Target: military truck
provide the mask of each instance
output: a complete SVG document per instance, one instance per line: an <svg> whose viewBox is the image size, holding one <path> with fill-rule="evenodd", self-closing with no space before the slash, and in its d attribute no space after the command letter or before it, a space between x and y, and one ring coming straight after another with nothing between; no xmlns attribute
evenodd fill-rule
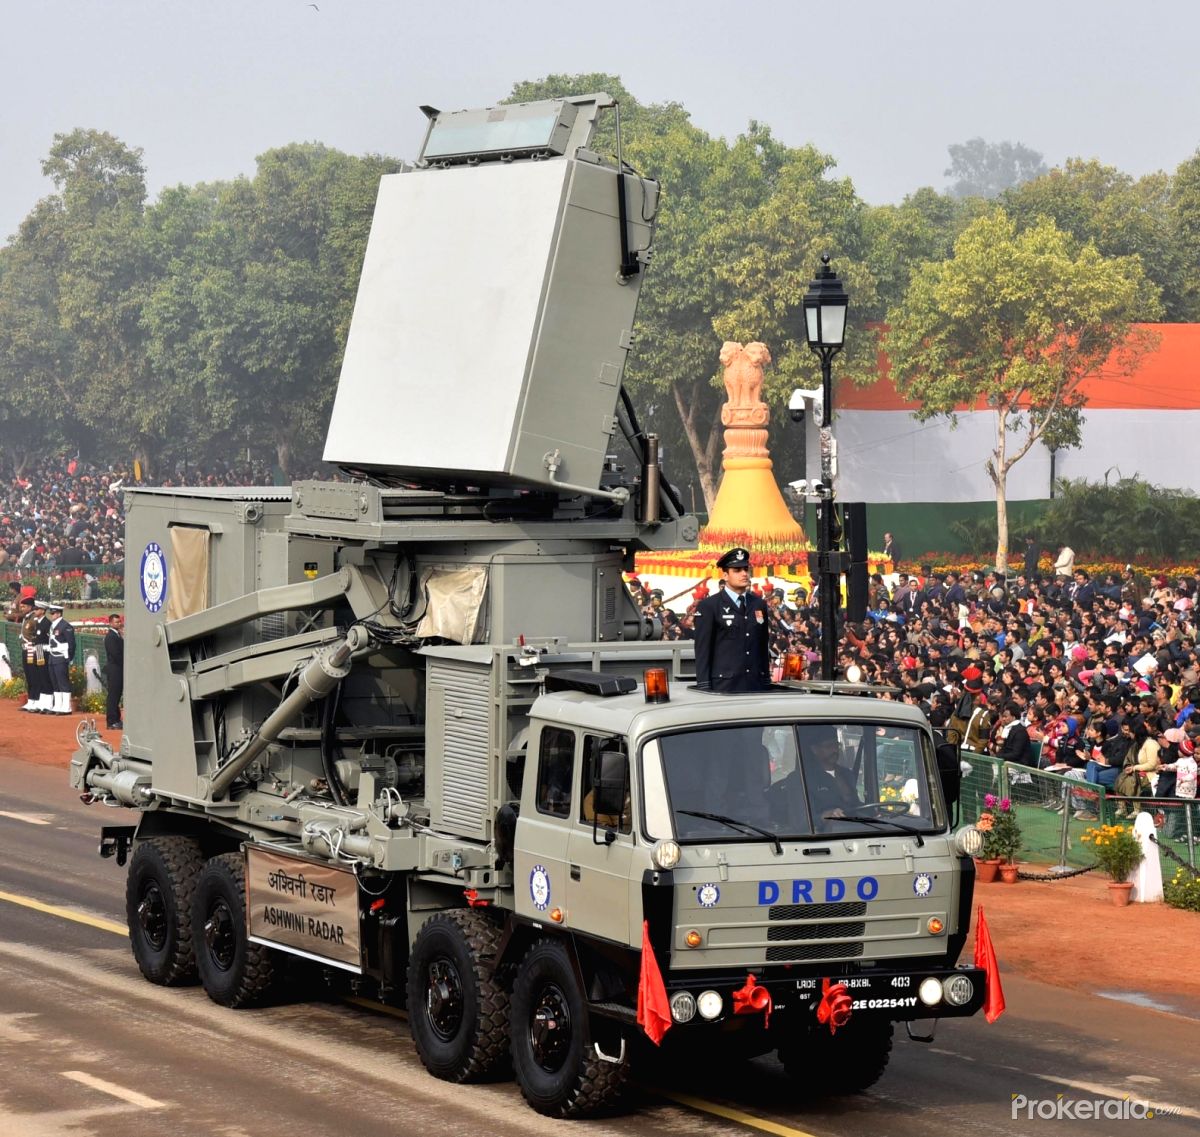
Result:
<svg viewBox="0 0 1200 1137"><path fill-rule="evenodd" d="M84 723L70 778L87 801L135 810L136 823L102 826L100 852L127 866L126 909L133 955L147 980L167 986L199 980L215 1002L236 1008L262 1001L291 960L308 960L384 1001L407 1006L414 1046L431 1074L459 1083L511 1069L534 1110L567 1118L613 1107L643 1046L740 1057L776 1050L804 1092L862 1089L884 1072L895 1023L975 1014L984 998L985 974L957 963L970 923L973 830L952 829L958 767L913 707L790 682L744 697L697 690L690 644L659 640L622 583L636 551L694 545L698 529L668 482L620 384L660 197L656 182L589 148L598 113L613 102L600 95L429 116L420 161L382 180L325 450L351 480L300 482L289 488L135 488L127 491L126 728L118 751ZM855 798L832 809L819 798L822 781L836 776ZM639 458L627 471L610 457L619 431Z"/></svg>

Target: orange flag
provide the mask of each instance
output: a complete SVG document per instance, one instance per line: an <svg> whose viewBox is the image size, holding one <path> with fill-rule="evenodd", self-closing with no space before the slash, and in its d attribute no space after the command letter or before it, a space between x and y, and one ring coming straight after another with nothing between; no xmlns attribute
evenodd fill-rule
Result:
<svg viewBox="0 0 1200 1137"><path fill-rule="evenodd" d="M984 969L986 974L986 991L983 1011L988 1022L992 1023L1004 1012L1006 1006L1001 984L997 960L985 918L983 908L979 905L975 942L974 962L976 966Z"/></svg>
<svg viewBox="0 0 1200 1137"><path fill-rule="evenodd" d="M658 1046L667 1031L673 1025L664 983L649 938L648 922L644 920L640 978L638 992L637 1021L649 1038Z"/></svg>

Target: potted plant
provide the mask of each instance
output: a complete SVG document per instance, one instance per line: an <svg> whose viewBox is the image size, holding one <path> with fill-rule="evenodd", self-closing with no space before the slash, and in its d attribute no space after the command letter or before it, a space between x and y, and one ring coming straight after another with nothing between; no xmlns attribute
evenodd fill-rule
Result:
<svg viewBox="0 0 1200 1137"><path fill-rule="evenodd" d="M1142 847L1131 826L1121 825L1101 825L1090 827L1082 836L1080 840L1093 846L1098 862L1110 878L1109 889L1110 897L1116 906L1125 906L1129 904L1132 885L1128 878L1143 859Z"/></svg>
<svg viewBox="0 0 1200 1137"><path fill-rule="evenodd" d="M1021 847L1021 834L1011 800L1007 798L1001 799L990 793L984 797L985 809L976 823L977 827L984 835L984 860L997 862L1001 878L1008 884L1017 880L1017 867L1014 860Z"/></svg>

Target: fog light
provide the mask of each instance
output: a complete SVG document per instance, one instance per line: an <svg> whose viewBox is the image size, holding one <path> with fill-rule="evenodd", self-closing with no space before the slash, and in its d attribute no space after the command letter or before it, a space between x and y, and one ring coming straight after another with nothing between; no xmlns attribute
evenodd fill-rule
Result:
<svg viewBox="0 0 1200 1137"><path fill-rule="evenodd" d="M684 991L675 993L670 1000L670 1007L673 1020L679 1023L686 1023L694 1017L697 1009L696 1000L689 992Z"/></svg>
<svg viewBox="0 0 1200 1137"><path fill-rule="evenodd" d="M944 983L944 995L946 1002L954 1006L962 1006L969 1002L974 993L974 984L967 975L955 975Z"/></svg>
<svg viewBox="0 0 1200 1137"><path fill-rule="evenodd" d="M928 977L921 982L918 989L918 996L923 1004L933 1007L943 1000L943 984L937 977Z"/></svg>
<svg viewBox="0 0 1200 1137"><path fill-rule="evenodd" d="M944 927L943 921L936 917L930 917L927 922L927 929L930 934L937 935L943 931Z"/></svg>
<svg viewBox="0 0 1200 1137"><path fill-rule="evenodd" d="M700 947L703 941L703 937L698 930L693 929L688 931L685 937L685 942L689 948L696 948Z"/></svg>
<svg viewBox="0 0 1200 1137"><path fill-rule="evenodd" d="M954 839L957 852L961 855L976 857L982 853L984 842L982 832L970 825L958 830L955 834Z"/></svg>
<svg viewBox="0 0 1200 1137"><path fill-rule="evenodd" d="M668 871L678 865L681 855L681 848L673 839L657 842L652 851L652 859L655 865L661 870Z"/></svg>
<svg viewBox="0 0 1200 1137"><path fill-rule="evenodd" d="M710 1021L719 1017L723 1009L723 1000L719 993L711 989L702 993L697 1000L697 1006L700 1016Z"/></svg>

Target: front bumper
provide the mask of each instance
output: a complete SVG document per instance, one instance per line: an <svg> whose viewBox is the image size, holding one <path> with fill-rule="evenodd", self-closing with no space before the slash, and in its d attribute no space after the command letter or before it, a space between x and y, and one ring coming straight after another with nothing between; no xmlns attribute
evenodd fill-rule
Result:
<svg viewBox="0 0 1200 1137"><path fill-rule="evenodd" d="M851 975L755 975L754 985L766 989L771 998L770 1010L772 1025L776 1016L791 1018L814 1016L825 992L825 979L831 984L844 983L852 1001L852 1015L885 1018L894 1022L928 1019L968 1017L982 1009L986 994L986 973L982 968L933 966L880 970ZM725 972L707 975L688 973L664 976L668 998L683 990L697 997L704 991L716 991L722 998L722 1013L710 1021L697 1015L683 1026L750 1026L753 1020L763 1023L762 1013L735 1013L734 993L747 985L747 972L734 977ZM968 1000L956 1006L943 997L934 1003L925 1003L919 994L923 981L933 978L944 985L955 976L966 976L973 988Z"/></svg>

